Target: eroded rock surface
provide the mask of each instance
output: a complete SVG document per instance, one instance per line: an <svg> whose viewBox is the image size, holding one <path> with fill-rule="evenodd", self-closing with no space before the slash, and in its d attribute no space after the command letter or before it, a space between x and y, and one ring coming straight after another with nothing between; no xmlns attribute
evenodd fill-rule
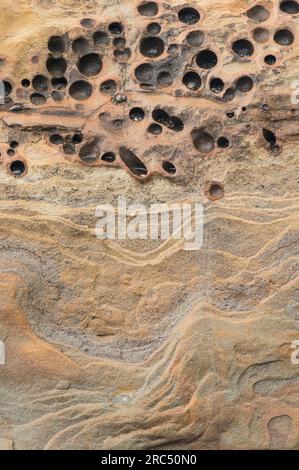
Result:
<svg viewBox="0 0 299 470"><path fill-rule="evenodd" d="M178 1L158 2L91 0L19 0L1 0L0 78L4 81L5 101L0 107L1 128L0 133L0 339L5 345L6 365L0 365L0 447L12 449L242 449L299 448L299 366L291 362L291 343L299 339L298 324L298 157L299 111L296 94L298 71L299 4L294 1L203 0L187 4ZM204 203L204 248L185 252L181 241L108 241L95 238L95 208L100 204L117 204L119 194L142 204L193 202Z"/></svg>

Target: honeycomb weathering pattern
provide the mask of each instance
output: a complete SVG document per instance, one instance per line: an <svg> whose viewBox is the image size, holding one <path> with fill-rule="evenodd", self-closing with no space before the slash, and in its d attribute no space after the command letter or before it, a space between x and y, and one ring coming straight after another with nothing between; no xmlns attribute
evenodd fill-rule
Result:
<svg viewBox="0 0 299 470"><path fill-rule="evenodd" d="M0 75L5 87L5 102L1 105L0 208L0 340L5 342L6 366L0 365L0 448L33 449L174 449L299 448L299 366L291 363L291 343L298 338L298 105L291 102L293 81L298 80L298 3L287 1L204 0L192 3L89 0L19 0L17 11L12 0L1 0ZM103 241L94 238L95 208L100 203L116 203L119 194L141 203L192 201L205 203L205 239L202 251L183 252L181 242Z"/></svg>

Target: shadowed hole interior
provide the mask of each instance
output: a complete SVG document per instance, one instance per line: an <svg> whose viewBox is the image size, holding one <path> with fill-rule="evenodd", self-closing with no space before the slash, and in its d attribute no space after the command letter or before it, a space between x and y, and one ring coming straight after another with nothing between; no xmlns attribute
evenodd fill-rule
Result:
<svg viewBox="0 0 299 470"><path fill-rule="evenodd" d="M117 88L116 83L115 81L110 79L103 82L100 86L100 91L103 93L111 96L115 94Z"/></svg>
<svg viewBox="0 0 299 470"><path fill-rule="evenodd" d="M126 43L126 39L122 37L117 37L115 38L114 38L113 42L113 46L120 49L125 47Z"/></svg>
<svg viewBox="0 0 299 470"><path fill-rule="evenodd" d="M90 53L80 58L78 64L78 69L83 75L90 76L95 76L99 74L102 69L103 64L101 58L98 54L94 53Z"/></svg>
<svg viewBox="0 0 299 470"><path fill-rule="evenodd" d="M145 115L145 113L143 109L139 107L135 107L130 110L129 116L132 121L141 121L144 119Z"/></svg>
<svg viewBox="0 0 299 470"><path fill-rule="evenodd" d="M140 64L135 70L135 76L138 81L143 82L148 82L153 79L154 71L153 67L149 64Z"/></svg>
<svg viewBox="0 0 299 470"><path fill-rule="evenodd" d="M174 174L176 173L176 169L175 165L171 162L170 161L167 161L163 162L162 166L164 170L165 171L170 174Z"/></svg>
<svg viewBox="0 0 299 470"><path fill-rule="evenodd" d="M161 31L161 27L159 23L150 23L147 27L147 29L148 33L154 35L158 35Z"/></svg>
<svg viewBox="0 0 299 470"><path fill-rule="evenodd" d="M158 135L162 133L162 129L163 130L161 125L154 123L152 123L148 128L148 132L154 135Z"/></svg>
<svg viewBox="0 0 299 470"><path fill-rule="evenodd" d="M140 50L141 54L145 56L150 58L154 58L158 57L163 54L164 50L164 44L163 40L158 37L147 37L142 39L140 46Z"/></svg>
<svg viewBox="0 0 299 470"><path fill-rule="evenodd" d="M63 75L66 71L67 67L67 63L65 59L61 57L62 58L57 58L51 57L47 59L46 65L47 69L52 76L59 77Z"/></svg>
<svg viewBox="0 0 299 470"><path fill-rule="evenodd" d="M244 77L240 77L237 81L236 86L238 90L239 91L245 93L249 92L253 87L253 81L250 77L246 76L242 76Z"/></svg>
<svg viewBox="0 0 299 470"><path fill-rule="evenodd" d="M245 39L239 39L233 43L233 50L238 56L243 58L244 57L252 56L254 51L254 48L252 44L249 40Z"/></svg>
<svg viewBox="0 0 299 470"><path fill-rule="evenodd" d="M33 78L32 82L33 88L37 91L41 92L45 92L48 88L48 78L42 75L37 75Z"/></svg>
<svg viewBox="0 0 299 470"><path fill-rule="evenodd" d="M30 80L26 79L24 79L21 81L21 85L25 88L31 87L30 86Z"/></svg>
<svg viewBox="0 0 299 470"><path fill-rule="evenodd" d="M42 105L46 103L46 100L45 96L39 93L35 93L31 95L30 98L31 103L35 105Z"/></svg>
<svg viewBox="0 0 299 470"><path fill-rule="evenodd" d="M270 16L270 12L266 8L261 5L257 5L255 6L254 6L247 11L247 16L251 19L255 21L260 21L258 22L266 21Z"/></svg>
<svg viewBox="0 0 299 470"><path fill-rule="evenodd" d="M226 137L222 136L218 138L217 142L217 146L220 148L228 148L230 144L229 140Z"/></svg>
<svg viewBox="0 0 299 470"><path fill-rule="evenodd" d="M63 145L63 150L65 154L70 155L74 155L75 153L75 148L73 144L69 142L68 142Z"/></svg>
<svg viewBox="0 0 299 470"><path fill-rule="evenodd" d="M184 126L183 122L178 118L175 116L170 116L165 110L158 108L153 111L152 114L153 119L158 123L165 126L171 130L176 131L174 132L179 132L183 130Z"/></svg>
<svg viewBox="0 0 299 470"><path fill-rule="evenodd" d="M146 167L142 161L137 157L135 153L123 146L121 146L119 150L120 156L121 159L124 163L134 175L141 177L142 177L146 176L148 172Z"/></svg>
<svg viewBox="0 0 299 470"><path fill-rule="evenodd" d="M12 91L12 87L11 83L7 82L9 81L5 81L3 82L4 86L4 92L5 96L9 96L10 95Z"/></svg>
<svg viewBox="0 0 299 470"><path fill-rule="evenodd" d="M212 200L216 200L220 199L224 197L224 190L222 185L218 183L211 183L208 190L208 197Z"/></svg>
<svg viewBox="0 0 299 470"><path fill-rule="evenodd" d="M67 83L68 83L66 78L65 77L62 77L58 78L53 78L51 81L52 86L57 89L59 90L63 89L67 87Z"/></svg>
<svg viewBox="0 0 299 470"><path fill-rule="evenodd" d="M93 35L93 42L95 46L105 46L109 45L110 41L110 39L107 33L103 31L96 31Z"/></svg>
<svg viewBox="0 0 299 470"><path fill-rule="evenodd" d="M173 79L170 73L166 71L163 71L159 73L157 77L157 82L160 87L167 87L173 84Z"/></svg>
<svg viewBox="0 0 299 470"><path fill-rule="evenodd" d="M53 134L52 134L49 139L52 144L57 145L62 145L64 142L64 137L57 133Z"/></svg>
<svg viewBox="0 0 299 470"><path fill-rule="evenodd" d="M72 143L75 145L76 145L80 144L83 140L83 135L81 133L77 133L73 135L72 139Z"/></svg>
<svg viewBox="0 0 299 470"><path fill-rule="evenodd" d="M204 39L204 34L202 31L198 30L197 31L193 31L188 34L186 39L188 44L189 45L193 47L198 47L203 43Z"/></svg>
<svg viewBox="0 0 299 470"><path fill-rule="evenodd" d="M88 51L89 47L89 43L87 39L83 37L77 37L72 43L72 48L75 53L81 55L85 54Z"/></svg>
<svg viewBox="0 0 299 470"><path fill-rule="evenodd" d="M114 22L110 24L108 30L109 28L110 33L114 35L118 35L122 33L123 29L123 25L119 22Z"/></svg>
<svg viewBox="0 0 299 470"><path fill-rule="evenodd" d="M268 29L259 27L259 28L254 29L253 33L253 37L256 42L260 43L264 43L268 41L270 36L270 32Z"/></svg>
<svg viewBox="0 0 299 470"><path fill-rule="evenodd" d="M126 48L123 50L118 50L118 49L114 51L114 56L118 61L123 63L128 61L131 56L131 50L130 48Z"/></svg>
<svg viewBox="0 0 299 470"><path fill-rule="evenodd" d="M7 152L8 156L12 157L13 156L15 155L15 150L11 149L8 149Z"/></svg>
<svg viewBox="0 0 299 470"><path fill-rule="evenodd" d="M91 96L92 92L92 88L91 84L85 81L81 80L75 82L70 86L69 91L70 96L75 99L80 101L88 99Z"/></svg>
<svg viewBox="0 0 299 470"><path fill-rule="evenodd" d="M63 54L65 51L65 41L63 37L61 36L53 36L49 39L48 44L48 48L49 50L54 56Z"/></svg>
<svg viewBox="0 0 299 470"><path fill-rule="evenodd" d="M227 112L226 114L227 118L231 119L235 117L235 113L233 112Z"/></svg>
<svg viewBox="0 0 299 470"><path fill-rule="evenodd" d="M179 20L183 23L190 25L196 24L200 19L200 15L198 11L194 8L190 7L185 7L180 10L178 14Z"/></svg>
<svg viewBox="0 0 299 470"><path fill-rule="evenodd" d="M207 50L200 51L196 57L196 62L199 67L205 69L210 69L216 66L218 61L217 55L212 51L207 49Z"/></svg>
<svg viewBox="0 0 299 470"><path fill-rule="evenodd" d="M202 81L200 77L196 72L190 71L185 74L183 78L183 84L189 89L193 91L194 91L200 88L202 83Z"/></svg>
<svg viewBox="0 0 299 470"><path fill-rule="evenodd" d="M234 88L230 87L225 91L225 92L223 96L223 100L228 102L233 100L235 97L235 92Z"/></svg>
<svg viewBox="0 0 299 470"><path fill-rule="evenodd" d="M291 0L287 0L280 3L280 10L285 13L290 14L295 14L299 13L299 5L297 1Z"/></svg>
<svg viewBox="0 0 299 470"><path fill-rule="evenodd" d="M199 152L206 153L210 153L214 148L214 140L212 136L207 132L203 130L199 129L194 129L191 133L192 140L195 147Z"/></svg>
<svg viewBox="0 0 299 470"><path fill-rule="evenodd" d="M267 55L266 57L265 55L264 62L268 65L274 65L276 62L276 57L273 55Z"/></svg>
<svg viewBox="0 0 299 470"><path fill-rule="evenodd" d="M85 18L81 20L80 24L85 28L90 29L95 27L96 23L94 19L89 18Z"/></svg>
<svg viewBox="0 0 299 470"><path fill-rule="evenodd" d="M10 147L14 149L18 147L19 145L20 144L16 141L14 140L10 142Z"/></svg>
<svg viewBox="0 0 299 470"><path fill-rule="evenodd" d="M53 100L59 102L63 100L64 98L64 94L63 92L54 90L53 92L52 90L51 96Z"/></svg>
<svg viewBox="0 0 299 470"><path fill-rule="evenodd" d="M10 172L15 176L21 176L25 173L26 169L26 167L23 161L19 160L15 160L15 161L11 163L10 168Z"/></svg>
<svg viewBox="0 0 299 470"><path fill-rule="evenodd" d="M95 162L99 157L99 152L98 141L99 140L95 139L92 141L87 143L82 146L79 152L79 156L82 161L86 163L91 164Z"/></svg>
<svg viewBox="0 0 299 470"><path fill-rule="evenodd" d="M275 33L274 38L275 42L279 44L279 45L286 46L291 45L294 41L294 36L292 32L290 30L286 29L281 29Z"/></svg>
<svg viewBox="0 0 299 470"><path fill-rule="evenodd" d="M210 90L214 93L220 93L222 92L224 88L224 84L222 80L219 78L212 78L210 82Z"/></svg>
<svg viewBox="0 0 299 470"><path fill-rule="evenodd" d="M111 152L107 152L102 155L101 160L105 162L110 163L114 162L116 158L115 153Z"/></svg>
<svg viewBox="0 0 299 470"><path fill-rule="evenodd" d="M157 15L158 13L158 6L156 2L142 2L137 8L140 15L145 16L151 17Z"/></svg>
<svg viewBox="0 0 299 470"><path fill-rule="evenodd" d="M264 128L263 127L262 131L264 139L269 143L271 147L274 147L276 144L277 140L275 135L271 130Z"/></svg>

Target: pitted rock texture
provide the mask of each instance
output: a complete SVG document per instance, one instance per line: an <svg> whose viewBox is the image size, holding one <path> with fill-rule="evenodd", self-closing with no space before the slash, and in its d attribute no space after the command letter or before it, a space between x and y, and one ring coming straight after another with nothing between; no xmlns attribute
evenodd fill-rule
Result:
<svg viewBox="0 0 299 470"><path fill-rule="evenodd" d="M299 449L299 366L291 363L291 343L299 339L298 238L298 149L299 109L292 97L298 76L299 1L203 0L186 4L180 1L156 2L92 0L19 0L1 0L0 78L4 84L5 101L0 107L0 340L5 343L6 365L0 365L0 449ZM95 209L100 203L117 205L118 195L142 204L191 202L204 203L204 246L199 251L185 251L181 241L108 241L95 238Z"/></svg>

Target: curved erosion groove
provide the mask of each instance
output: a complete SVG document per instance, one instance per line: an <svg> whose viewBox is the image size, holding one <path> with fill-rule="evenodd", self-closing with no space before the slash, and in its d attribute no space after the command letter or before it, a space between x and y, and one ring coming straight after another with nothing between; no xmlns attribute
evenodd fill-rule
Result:
<svg viewBox="0 0 299 470"><path fill-rule="evenodd" d="M298 135L299 111L290 87L298 77L298 2L247 2L247 6L229 0L193 2L123 1L116 6L102 0L74 2L55 0L50 12L43 2L33 0L18 6L23 25L4 21L0 51L0 76L4 85L4 103L0 105L0 261L0 341L7 339L7 365L0 366L1 386L0 445L20 449L151 449L253 449L298 448L297 430L299 425L298 365L291 364L292 342L299 339L298 324ZM118 215L118 195L135 205L204 203L204 243L202 249L186 252L182 239L136 240L96 239L96 208L103 203ZM3 7L4 19L13 14L9 1Z"/></svg>

